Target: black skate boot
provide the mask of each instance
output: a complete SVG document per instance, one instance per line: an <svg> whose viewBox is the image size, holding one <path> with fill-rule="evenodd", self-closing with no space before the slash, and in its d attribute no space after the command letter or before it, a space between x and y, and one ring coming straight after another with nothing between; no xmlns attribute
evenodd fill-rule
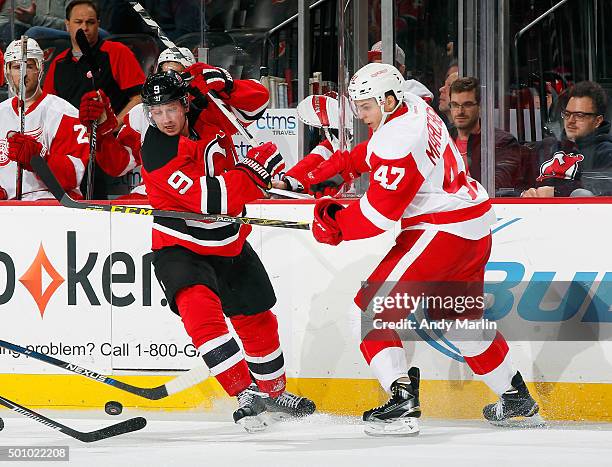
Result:
<svg viewBox="0 0 612 467"><path fill-rule="evenodd" d="M268 424L264 414L266 407L265 399L268 397L267 394L260 392L256 385L253 384L248 388L242 391L237 396L239 407L233 414L233 418L236 423L241 425L248 433L263 431L267 428Z"/></svg>
<svg viewBox="0 0 612 467"><path fill-rule="evenodd" d="M305 417L312 414L316 409L315 403L311 400L307 398L295 395L287 391L285 391L275 398L270 397L264 400L268 412L275 420L284 420Z"/></svg>
<svg viewBox="0 0 612 467"><path fill-rule="evenodd" d="M494 425L498 426L517 427L527 427L540 426L545 423L539 414L539 406L531 396L519 372L518 371L511 381L512 388L504 393L496 403L486 405L483 410L484 418Z"/></svg>
<svg viewBox="0 0 612 467"><path fill-rule="evenodd" d="M363 419L366 422L365 433L371 436L413 436L418 435L419 431L418 419L421 415L419 403L419 388L420 372L418 368L412 367L408 372L408 378L402 377L395 381L391 386L392 397L387 403L382 406L364 412Z"/></svg>

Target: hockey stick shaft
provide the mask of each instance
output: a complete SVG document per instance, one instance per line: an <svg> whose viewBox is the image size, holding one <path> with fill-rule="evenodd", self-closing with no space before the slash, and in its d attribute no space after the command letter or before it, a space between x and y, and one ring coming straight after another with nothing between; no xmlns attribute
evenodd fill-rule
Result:
<svg viewBox="0 0 612 467"><path fill-rule="evenodd" d="M20 125L20 133L25 134L25 111L26 87L25 82L27 70L27 47L28 37L24 35L21 38L21 56L20 65L19 88L19 103ZM23 166L19 163L17 164L16 185L16 189L15 200L22 200L23 182Z"/></svg>
<svg viewBox="0 0 612 467"><path fill-rule="evenodd" d="M178 48L173 41L168 38L161 29L158 23L153 19L142 5L138 2L129 2L133 9L140 15L142 20L150 27L155 30L156 33L161 42L169 49L182 55L186 58L182 52ZM220 100L209 92L206 96L213 102L214 102L224 115L236 129L247 141L253 148L259 145L248 131L238 120L234 114L230 112Z"/></svg>
<svg viewBox="0 0 612 467"><path fill-rule="evenodd" d="M18 413L80 441L87 443L93 442L131 432L139 430L146 426L146 420L142 417L132 418L110 426L91 432L84 432L78 431L63 424L51 419L6 398L0 396L0 404Z"/></svg>
<svg viewBox="0 0 612 467"><path fill-rule="evenodd" d="M89 156L87 168L87 176L86 195L86 199L89 200L93 199L93 192L95 165L96 152L97 138L97 128L98 124L97 121L93 121L91 126L91 130L89 140Z"/></svg>
<svg viewBox="0 0 612 467"><path fill-rule="evenodd" d="M209 374L208 368L204 366L198 366L192 369L180 376L160 386L152 388L142 388L125 383L112 378L84 368L35 351L0 339L0 347L4 348L55 366L93 380L150 400L158 400L181 391L197 384L207 378Z"/></svg>
<svg viewBox="0 0 612 467"><path fill-rule="evenodd" d="M62 206L70 208L141 215L213 222L223 222L239 224L309 230L311 225L307 222L297 221L290 221L245 217L238 217L219 214L207 214L178 211L171 211L146 208L135 206L97 204L85 202L77 202L68 195L52 173L45 160L38 156L34 156L31 160L32 167L49 190Z"/></svg>
<svg viewBox="0 0 612 467"><path fill-rule="evenodd" d="M93 121L91 127L89 141L89 156L87 170L86 195L86 199L89 200L93 199L93 189L95 166L97 134L98 121ZM75 38L80 49L83 54L83 60L88 69L88 76L91 80L93 90L97 90L95 78L97 73L94 67L95 62L90 45L83 30L79 29L76 33Z"/></svg>

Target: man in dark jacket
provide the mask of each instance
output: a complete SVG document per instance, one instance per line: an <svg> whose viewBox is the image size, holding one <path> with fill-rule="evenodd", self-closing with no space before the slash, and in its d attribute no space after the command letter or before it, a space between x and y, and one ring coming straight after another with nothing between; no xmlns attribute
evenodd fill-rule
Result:
<svg viewBox="0 0 612 467"><path fill-rule="evenodd" d="M450 133L462 156L472 178L481 181L481 138L480 115L480 85L478 79L471 77L457 78L450 86L450 109L451 119L454 127L450 129ZM530 150L520 144L512 134L499 129L495 129L495 183L496 191L509 188L522 190L530 186L531 180L537 176L534 170L533 156Z"/></svg>
<svg viewBox="0 0 612 467"><path fill-rule="evenodd" d="M598 83L590 81L584 81L576 84L572 90L566 108L561 113L564 124L564 131L559 142L554 138L548 138L538 143L535 147L539 169L539 175L533 182L533 187L522 193L526 197L542 197L580 195L589 194L585 191L574 191L583 188L587 189L597 195L609 195L612 191L612 137L610 133L610 123L603 118L607 107L607 95ZM592 177L592 172L599 172L598 177ZM597 186L591 181L598 178Z"/></svg>

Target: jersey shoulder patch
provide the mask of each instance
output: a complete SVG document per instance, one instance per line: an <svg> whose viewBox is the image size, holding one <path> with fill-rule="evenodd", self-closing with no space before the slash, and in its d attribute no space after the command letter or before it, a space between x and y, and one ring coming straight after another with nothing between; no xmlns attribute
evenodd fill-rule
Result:
<svg viewBox="0 0 612 467"><path fill-rule="evenodd" d="M144 139L141 150L142 161L144 169L149 173L166 165L171 160L177 156L180 138L180 135L172 136L168 136L155 127L150 126L147 130Z"/></svg>

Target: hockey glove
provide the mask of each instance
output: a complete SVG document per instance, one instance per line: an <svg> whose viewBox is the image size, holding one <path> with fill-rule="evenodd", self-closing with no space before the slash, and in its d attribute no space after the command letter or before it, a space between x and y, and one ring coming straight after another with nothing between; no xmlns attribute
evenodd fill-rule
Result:
<svg viewBox="0 0 612 467"><path fill-rule="evenodd" d="M236 165L236 169L244 171L254 182L255 184L264 189L269 189L271 186L271 179L285 168L285 163L275 144L268 142L264 144L250 149L244 159Z"/></svg>
<svg viewBox="0 0 612 467"><path fill-rule="evenodd" d="M0 200L6 200L8 199L8 195L5 189L1 187L0 188Z"/></svg>
<svg viewBox="0 0 612 467"><path fill-rule="evenodd" d="M191 86L197 88L201 93L205 94L211 91L215 91L222 98L228 98L233 89L234 83L232 76L228 71L222 68L212 66L202 63L197 63L184 70L194 77Z"/></svg>
<svg viewBox="0 0 612 467"><path fill-rule="evenodd" d="M343 187L345 183L343 176L338 174L322 182L313 184L310 187L310 191L314 196L317 199L321 198L325 196L336 196L340 191Z"/></svg>
<svg viewBox="0 0 612 467"><path fill-rule="evenodd" d="M29 171L33 171L30 161L34 155L42 155L43 145L30 135L14 132L7 137L8 145L8 157L9 159L18 163L25 169Z"/></svg>
<svg viewBox="0 0 612 467"><path fill-rule="evenodd" d="M79 121L89 129L94 121L98 121L97 136L103 136L112 132L118 126L118 120L111 106L110 99L105 95L104 90L86 92L82 97L79 110Z"/></svg>
<svg viewBox="0 0 612 467"><path fill-rule="evenodd" d="M329 159L323 162L306 174L306 178L309 185L310 190L317 199L323 196L335 196L343 187L345 183L349 183L358 176L357 172L353 169L350 153L347 151L336 151Z"/></svg>
<svg viewBox="0 0 612 467"><path fill-rule="evenodd" d="M345 208L333 199L325 198L316 203L314 211L314 220L312 226L312 232L314 237L318 242L333 245L338 245L342 240L342 234L336 221L335 216L337 212Z"/></svg>

